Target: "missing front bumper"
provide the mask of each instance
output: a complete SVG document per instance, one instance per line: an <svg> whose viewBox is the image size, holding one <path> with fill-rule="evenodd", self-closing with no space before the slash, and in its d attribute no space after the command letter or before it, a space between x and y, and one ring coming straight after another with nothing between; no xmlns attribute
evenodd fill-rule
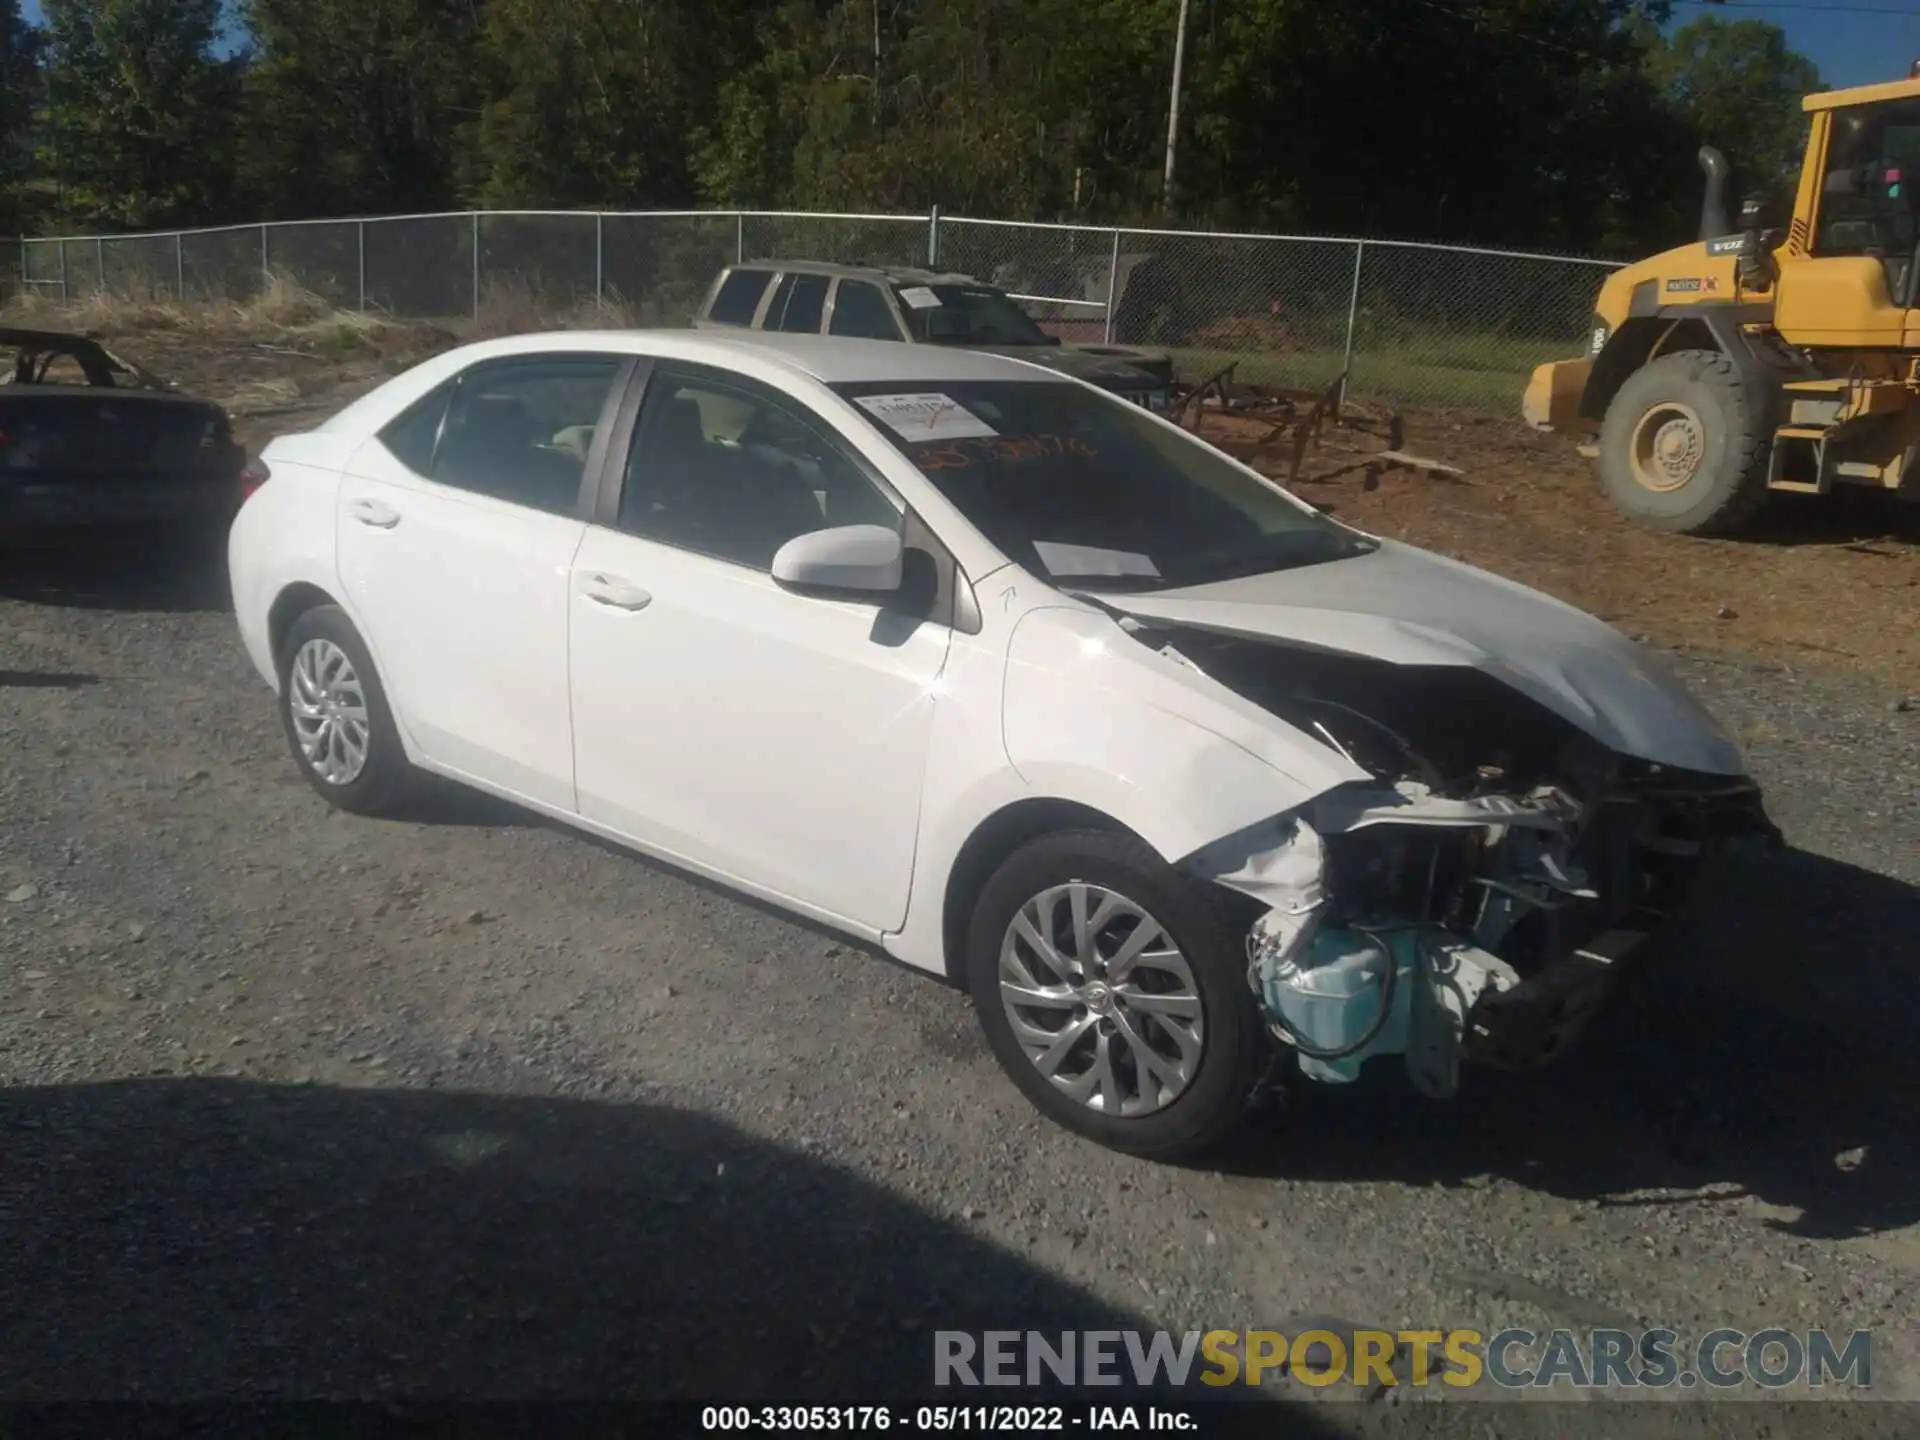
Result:
<svg viewBox="0 0 1920 1440"><path fill-rule="evenodd" d="M1648 928L1616 928L1602 933L1512 988L1486 991L1468 1014L1461 1042L1461 1060L1468 1065L1501 1070L1534 1070L1548 1064L1569 1048L1603 1007L1627 965L1649 937Z"/></svg>

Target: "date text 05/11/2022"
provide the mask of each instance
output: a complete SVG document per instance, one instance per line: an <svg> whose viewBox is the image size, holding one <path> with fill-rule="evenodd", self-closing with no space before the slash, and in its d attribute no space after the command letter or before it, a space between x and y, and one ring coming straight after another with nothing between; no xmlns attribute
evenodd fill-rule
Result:
<svg viewBox="0 0 1920 1440"><path fill-rule="evenodd" d="M701 1413L702 1433L859 1431L931 1434L958 1433L1112 1432L1147 1431L1184 1434L1200 1428L1193 1414L1183 1410L1123 1404L1074 1406L1042 1405L922 1405L909 1408L880 1405L744 1406L706 1406Z"/></svg>

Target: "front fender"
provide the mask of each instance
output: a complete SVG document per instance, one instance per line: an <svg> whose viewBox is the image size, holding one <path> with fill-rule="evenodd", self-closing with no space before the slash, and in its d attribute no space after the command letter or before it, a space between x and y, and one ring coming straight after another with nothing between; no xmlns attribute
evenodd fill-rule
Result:
<svg viewBox="0 0 1920 1440"><path fill-rule="evenodd" d="M1032 791L1092 806L1126 825L1169 861L1178 861L1219 838L1296 807L1338 785L1368 778L1367 772L1196 670L1135 640L1103 613L1061 607L1033 611L1021 619L1010 642L1003 696L1003 737L1009 761Z"/></svg>
<svg viewBox="0 0 1920 1440"><path fill-rule="evenodd" d="M1545 431L1568 431L1576 428L1580 418L1582 400L1592 368L1591 359L1581 358L1546 363L1535 368L1523 396L1522 409L1524 420L1533 428Z"/></svg>

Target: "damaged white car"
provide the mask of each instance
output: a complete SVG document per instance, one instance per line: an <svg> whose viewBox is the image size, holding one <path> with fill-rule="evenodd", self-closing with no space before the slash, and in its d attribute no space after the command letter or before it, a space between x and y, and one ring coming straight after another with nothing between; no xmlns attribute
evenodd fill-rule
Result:
<svg viewBox="0 0 1920 1440"><path fill-rule="evenodd" d="M392 809L425 770L504 796L830 926L967 987L996 1055L1031 1101L1060 1123L1122 1150L1172 1156L1220 1138L1270 1072L1340 1083L1380 1059L1435 1096L1455 1090L1463 1065L1534 1066L1568 1045L1717 844L1776 835L1734 743L1640 648L1603 623L1524 587L1340 525L1162 418L1014 358L820 337L614 332L527 336L462 348L401 375L312 432L276 439L229 542L233 592L245 647L276 692L291 752L321 796L356 813Z"/></svg>

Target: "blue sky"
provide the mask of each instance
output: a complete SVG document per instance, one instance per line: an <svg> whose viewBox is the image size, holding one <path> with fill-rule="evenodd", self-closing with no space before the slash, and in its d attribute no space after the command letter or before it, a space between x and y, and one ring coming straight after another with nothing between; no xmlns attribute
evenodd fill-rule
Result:
<svg viewBox="0 0 1920 1440"><path fill-rule="evenodd" d="M1920 58L1920 0L1784 0L1778 4L1759 0L1728 0L1723 4L1707 4L1705 0L1676 0L1676 20L1682 23L1708 11L1729 18L1762 18L1780 25L1794 47L1814 60L1827 83L1836 87L1904 78L1911 62ZM37 0L24 0L27 19L37 23L40 14Z"/></svg>
<svg viewBox="0 0 1920 1440"><path fill-rule="evenodd" d="M1710 5L1696 1L1675 4L1675 19L1679 24L1709 13L1728 19L1753 18L1768 20L1784 29L1791 45L1816 63L1826 84L1835 88L1905 78L1912 62L1920 58L1920 0L1786 0L1774 5L1761 0L1736 0Z"/></svg>

